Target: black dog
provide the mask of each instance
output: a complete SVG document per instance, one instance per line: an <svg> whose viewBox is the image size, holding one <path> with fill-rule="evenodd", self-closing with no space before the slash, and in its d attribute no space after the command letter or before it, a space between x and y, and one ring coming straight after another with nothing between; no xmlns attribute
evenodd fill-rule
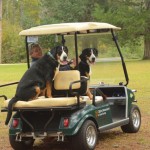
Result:
<svg viewBox="0 0 150 150"><path fill-rule="evenodd" d="M69 65L73 62L69 61L68 60L68 48L65 46L57 46L51 50L51 52L55 57L55 58L59 63L60 64L59 67L60 65L59 70L60 71L72 70L73 68Z"/></svg>
<svg viewBox="0 0 150 150"><path fill-rule="evenodd" d="M84 49L79 57L81 60L79 63L79 69L81 76L85 76L89 78L90 76L91 70L90 65L95 63L95 60L98 55L98 50L95 48L87 48L85 49Z"/></svg>
<svg viewBox="0 0 150 150"><path fill-rule="evenodd" d="M81 76L85 76L90 79L91 72L91 68L90 65L95 63L96 58L98 55L98 50L95 48L87 48L85 49L84 49L79 57L80 57L81 61L79 63L79 68L80 74ZM87 97L88 95L90 99L94 99L93 98L92 92L91 94L89 87L87 91ZM103 99L106 99L106 97L101 91L101 97L102 95Z"/></svg>
<svg viewBox="0 0 150 150"><path fill-rule="evenodd" d="M57 61L54 57L53 52L51 53L49 50L43 57L36 61L36 63L32 65L32 67L27 70L21 79L17 87L15 96L11 99L8 105L8 112L7 117L5 122L6 126L8 124L12 114L13 104L17 102L18 100L27 101L32 100L37 98L41 92L46 90L46 96L48 97L52 97L51 94L51 88L52 82L55 72L57 65L58 67L58 63Z"/></svg>
<svg viewBox="0 0 150 150"><path fill-rule="evenodd" d="M65 46L58 46L54 47L51 51L51 52L54 57L59 63L59 64L64 65L65 65L69 62L67 62L68 56L68 48Z"/></svg>

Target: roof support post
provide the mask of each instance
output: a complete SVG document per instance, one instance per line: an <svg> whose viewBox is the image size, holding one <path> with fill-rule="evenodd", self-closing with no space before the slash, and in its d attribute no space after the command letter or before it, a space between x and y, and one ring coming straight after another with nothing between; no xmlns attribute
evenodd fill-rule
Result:
<svg viewBox="0 0 150 150"><path fill-rule="evenodd" d="M75 48L76 60L77 69L79 70L78 59L78 50L77 37L77 33L76 31L74 35L75 43Z"/></svg>
<svg viewBox="0 0 150 150"><path fill-rule="evenodd" d="M65 42L66 42L63 34L62 36L62 42L63 46L65 46Z"/></svg>
<svg viewBox="0 0 150 150"><path fill-rule="evenodd" d="M121 58L123 68L126 81L125 87L126 85L127 87L129 80L128 75L125 63L120 49L117 39L113 31L113 29L111 29L111 31L113 38L114 41L118 50L119 54Z"/></svg>
<svg viewBox="0 0 150 150"><path fill-rule="evenodd" d="M30 68L29 53L28 42L27 41L27 37L26 35L25 40L26 52L27 58L26 56L27 60L27 67Z"/></svg>

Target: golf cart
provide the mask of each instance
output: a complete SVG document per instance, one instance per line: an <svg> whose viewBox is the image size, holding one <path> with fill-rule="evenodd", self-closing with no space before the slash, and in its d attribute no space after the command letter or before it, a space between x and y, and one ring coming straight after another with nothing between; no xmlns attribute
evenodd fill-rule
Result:
<svg viewBox="0 0 150 150"><path fill-rule="evenodd" d="M62 44L65 44L64 38L73 35L76 60L78 65L78 37L81 35L99 34L110 33L117 48L120 58L126 83L120 82L116 85L104 84L106 83L90 85L90 90L93 95L93 99L91 100L85 95L86 89L81 89L82 84L87 85L88 79L83 77L82 79L78 70L63 71L59 71L54 80L55 88L59 92L63 90L66 92L66 96L56 95L52 98L46 98L40 97L36 100L27 102L19 101L14 105L13 110L17 112L12 117L9 129L9 138L11 146L15 149L30 149L33 145L35 139L43 139L47 137L54 137L58 141L69 141L71 148L69 149L90 150L94 150L98 139L98 132L102 132L117 127L121 127L122 131L126 133L135 133L139 131L141 123L141 115L138 106L134 104L136 102L134 93L135 91L128 88L127 87L129 80L126 66L115 35L115 31L121 28L106 23L90 22L85 22L81 23L67 23L46 25L34 27L20 32L20 36L25 36L28 68L30 67L28 47L28 42L33 38L42 35L56 35L62 37ZM9 101L5 95L2 96L5 98L5 105L2 111L7 113L7 106ZM106 101L101 97L102 93L107 96ZM72 94L72 97L68 96L68 92Z"/></svg>

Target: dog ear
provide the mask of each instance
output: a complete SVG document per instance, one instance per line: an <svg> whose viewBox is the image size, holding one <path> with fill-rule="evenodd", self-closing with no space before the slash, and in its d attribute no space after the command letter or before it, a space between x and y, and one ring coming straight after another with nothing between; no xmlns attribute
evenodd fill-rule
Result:
<svg viewBox="0 0 150 150"><path fill-rule="evenodd" d="M66 54L68 54L68 48L65 46L63 46L65 50Z"/></svg>
<svg viewBox="0 0 150 150"><path fill-rule="evenodd" d="M56 61L56 59L53 58L53 59L49 59L50 64L51 63L51 65L53 68L56 68L58 66L59 63L58 63L58 61ZM52 55L52 54L51 54ZM52 58L52 57L51 58Z"/></svg>
<svg viewBox="0 0 150 150"><path fill-rule="evenodd" d="M88 48L84 49L82 51L83 56L84 55L86 55L88 50L90 49Z"/></svg>
<svg viewBox="0 0 150 150"><path fill-rule="evenodd" d="M50 50L50 51L54 58L57 60L57 47L55 47Z"/></svg>
<svg viewBox="0 0 150 150"><path fill-rule="evenodd" d="M87 50L89 48L87 48L83 50L82 51L82 52L80 56L79 56L82 61L86 61L87 54Z"/></svg>
<svg viewBox="0 0 150 150"><path fill-rule="evenodd" d="M81 60L85 59L85 57L82 52L79 57Z"/></svg>
<svg viewBox="0 0 150 150"><path fill-rule="evenodd" d="M95 48L93 48L93 52L96 57L98 56L98 50Z"/></svg>

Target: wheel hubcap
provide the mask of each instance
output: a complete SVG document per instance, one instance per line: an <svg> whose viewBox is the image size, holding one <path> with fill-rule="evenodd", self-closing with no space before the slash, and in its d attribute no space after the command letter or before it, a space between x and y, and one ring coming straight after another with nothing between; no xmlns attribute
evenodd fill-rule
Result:
<svg viewBox="0 0 150 150"><path fill-rule="evenodd" d="M132 115L133 124L137 129L139 127L140 123L140 115L138 111L136 110L135 109Z"/></svg>
<svg viewBox="0 0 150 150"><path fill-rule="evenodd" d="M93 126L89 126L87 129L86 133L86 137L87 143L90 147L93 147L95 145L96 139L96 132L94 127Z"/></svg>

